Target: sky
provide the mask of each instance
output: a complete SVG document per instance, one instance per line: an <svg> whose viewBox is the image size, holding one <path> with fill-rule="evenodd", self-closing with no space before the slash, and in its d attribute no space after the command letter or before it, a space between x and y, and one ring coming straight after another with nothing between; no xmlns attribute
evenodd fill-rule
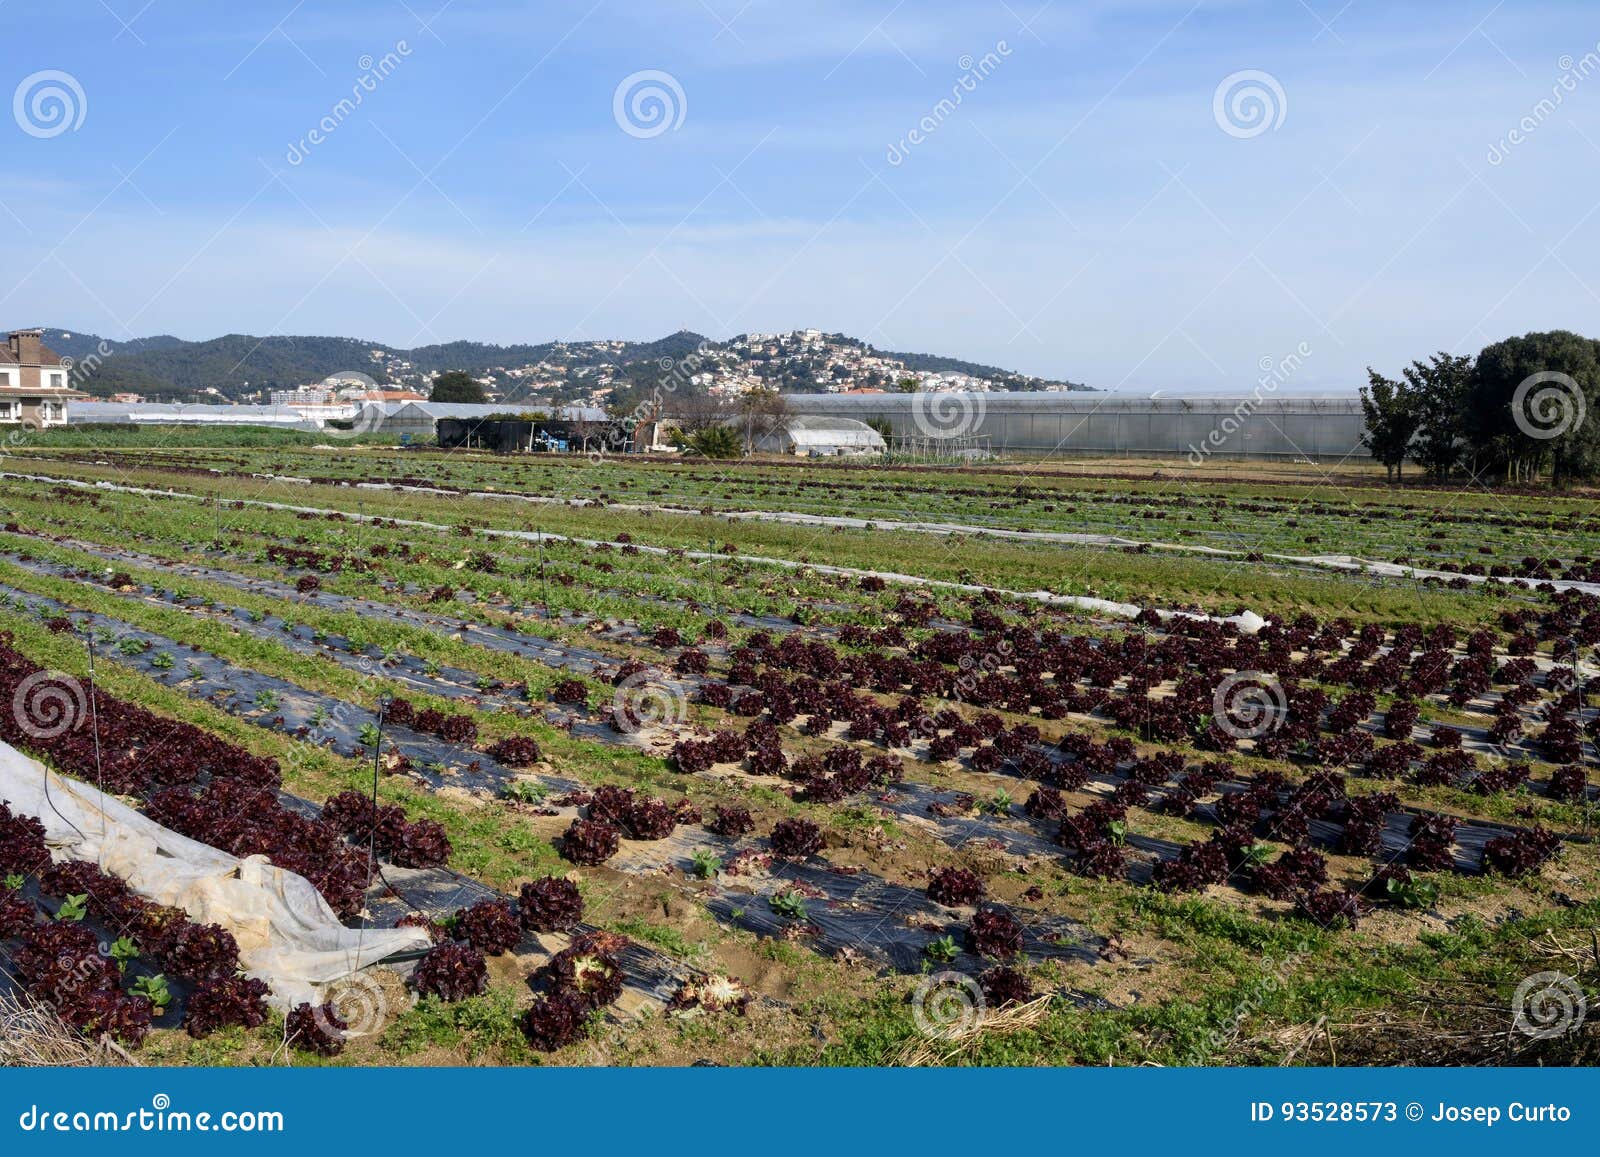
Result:
<svg viewBox="0 0 1600 1157"><path fill-rule="evenodd" d="M1592 3L1398 3L1387 0L1132 0L1126 3L911 0L583 0L534 4L441 0L0 0L12 118L0 120L0 235L7 240L0 323L62 326L122 340L164 332L195 340L229 333L346 335L403 347L461 339L508 343L823 328L891 349L936 353L1122 390L1244 390L1288 359L1294 388L1347 389L1438 349L1469 353L1507 335L1561 327L1600 336L1600 10Z"/></svg>

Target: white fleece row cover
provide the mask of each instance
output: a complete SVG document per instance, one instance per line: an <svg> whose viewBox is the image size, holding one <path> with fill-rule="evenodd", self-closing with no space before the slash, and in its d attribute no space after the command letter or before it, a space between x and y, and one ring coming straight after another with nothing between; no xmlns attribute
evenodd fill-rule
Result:
<svg viewBox="0 0 1600 1157"><path fill-rule="evenodd" d="M195 922L221 925L236 938L244 972L270 985L269 1003L285 1012L301 1002L320 1003L323 987L395 953L430 947L428 932L418 928L356 929L345 927L320 894L304 877L274 866L260 854L241 859L174 832L92 786L57 775L13 747L0 742L0 798L16 813L34 816L44 825L53 858L90 861L123 880L137 895L160 904L182 908Z"/></svg>

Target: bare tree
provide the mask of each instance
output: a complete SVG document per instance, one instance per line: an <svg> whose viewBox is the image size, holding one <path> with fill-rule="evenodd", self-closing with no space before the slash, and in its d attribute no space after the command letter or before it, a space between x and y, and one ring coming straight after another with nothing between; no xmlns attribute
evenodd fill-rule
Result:
<svg viewBox="0 0 1600 1157"><path fill-rule="evenodd" d="M592 443L603 445L611 424L609 420L591 418L580 409L577 416L567 422L571 438L579 442L585 453L590 449Z"/></svg>
<svg viewBox="0 0 1600 1157"><path fill-rule="evenodd" d="M757 442L768 437L782 429L789 416L789 410L783 397L778 391L766 388L759 388L741 395L734 404L743 429L745 454L750 454Z"/></svg>
<svg viewBox="0 0 1600 1157"><path fill-rule="evenodd" d="M686 434L693 434L714 426L725 425L736 415L726 399L705 394L685 394L674 395L663 403L662 417L670 420L675 427Z"/></svg>

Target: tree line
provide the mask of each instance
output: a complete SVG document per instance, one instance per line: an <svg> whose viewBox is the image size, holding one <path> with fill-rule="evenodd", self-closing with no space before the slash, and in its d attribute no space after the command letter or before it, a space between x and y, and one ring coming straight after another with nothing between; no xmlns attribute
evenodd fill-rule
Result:
<svg viewBox="0 0 1600 1157"><path fill-rule="evenodd" d="M1509 338L1486 347L1474 357L1440 352L1404 368L1395 380L1368 368L1369 384L1360 391L1366 427L1361 440L1373 458L1384 465L1390 482L1400 481L1407 461L1437 480L1465 474L1480 482L1528 483L1547 475L1554 486L1600 476L1600 425L1589 416L1600 404L1600 343L1568 331L1550 331Z"/></svg>

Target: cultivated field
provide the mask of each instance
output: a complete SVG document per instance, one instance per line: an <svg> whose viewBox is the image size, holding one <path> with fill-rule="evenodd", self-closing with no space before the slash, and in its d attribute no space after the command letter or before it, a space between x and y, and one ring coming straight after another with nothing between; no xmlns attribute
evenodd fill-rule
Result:
<svg viewBox="0 0 1600 1157"><path fill-rule="evenodd" d="M269 1012L217 930L143 903L91 866L46 866L25 823L0 814L0 944L17 983L145 1063L989 1064L1594 1063L1595 1029L1553 1032L1564 991L1541 974L1600 970L1593 654L1600 641L1600 502L1587 493L1384 487L1370 469L1082 462L925 469L819 464L500 458L361 445L184 446L152 436L149 444L33 446L0 462L0 581L5 601L0 738L200 841L300 871L350 927L424 926L438 947L337 993L333 1008ZM58 730L29 717L29 691L89 686L94 707ZM52 965L98 959L88 983Z"/></svg>

